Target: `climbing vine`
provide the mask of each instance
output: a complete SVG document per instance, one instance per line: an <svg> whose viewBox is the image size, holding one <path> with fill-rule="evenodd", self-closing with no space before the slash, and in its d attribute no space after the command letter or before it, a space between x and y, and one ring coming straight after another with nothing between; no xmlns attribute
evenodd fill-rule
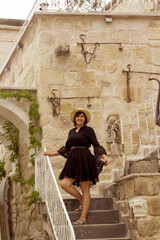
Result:
<svg viewBox="0 0 160 240"><path fill-rule="evenodd" d="M41 143L37 137L38 135L42 133L42 129L38 126L39 116L38 108L39 106L35 98L27 91L2 91L0 88L0 98L6 99L7 98L12 98L16 99L17 102L20 102L22 98L30 102L29 116L29 124L28 128L29 134L30 144L28 148L29 150L33 150L33 154L31 154L30 159L31 164L34 166L35 160L35 155L38 148L41 147ZM2 126L3 132L4 133L0 133L5 137L9 144L8 144L7 148L10 152L10 161L16 163L15 175L12 177L12 181L16 183L20 183L21 185L22 186L27 184L33 187L35 183L35 178L34 174L28 179L24 179L22 178L21 169L20 163L17 162L19 151L19 130L15 128L15 126L9 121L4 121L3 128ZM32 219L32 215L35 210L36 203L42 201L42 197L41 199L37 191L32 191L28 198L29 200L27 205L31 207L30 220L29 218L28 231L28 237L29 235L29 230L31 223ZM6 176L6 172L4 168L5 164L5 161L0 161L0 180L1 182L2 178ZM18 211L17 213L17 218L18 216Z"/></svg>
<svg viewBox="0 0 160 240"><path fill-rule="evenodd" d="M10 152L11 153L10 156L10 160L12 163L16 161L18 155L19 149L19 130L15 128L13 124L9 121L4 121L4 123L2 127L3 131L4 132L0 134L5 137L8 142L10 143L7 147L7 148Z"/></svg>
<svg viewBox="0 0 160 240"><path fill-rule="evenodd" d="M3 178L6 176L6 172L4 168L5 164L6 163L2 160L0 160L0 182L2 179Z"/></svg>
<svg viewBox="0 0 160 240"><path fill-rule="evenodd" d="M30 120L29 125L30 143L29 150L33 149L35 153L31 154L30 161L33 166L34 166L35 158L35 156L37 148L41 147L41 142L38 140L37 135L42 133L42 131L40 127L38 127L39 114L38 109L39 106L35 98L27 91L8 91L10 92L2 91L0 88L0 98L6 99L7 98L14 98L18 101L16 102L20 102L21 99L25 99L29 101L30 102L29 119ZM11 144L8 146L8 150L9 150L12 152L10 161L13 162L16 157L16 153L17 155L18 148L16 144L16 137L15 137L18 130L13 130L16 132L12 132L11 125L11 124L8 120L3 127L3 129L5 132L5 137L9 139L6 140L9 140Z"/></svg>

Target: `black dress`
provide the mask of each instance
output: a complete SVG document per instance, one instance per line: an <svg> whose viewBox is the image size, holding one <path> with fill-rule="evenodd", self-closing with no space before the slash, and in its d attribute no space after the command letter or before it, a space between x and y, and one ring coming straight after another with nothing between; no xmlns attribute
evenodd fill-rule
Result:
<svg viewBox="0 0 160 240"><path fill-rule="evenodd" d="M92 184L96 184L97 181L99 181L98 176L97 170L95 162L95 159L103 154L107 154L105 149L98 143L94 130L90 127L86 126L82 126L78 132L76 132L76 128L71 129L69 132L68 138L66 142L65 146L64 146L58 150L59 154L66 158L67 158L67 160L64 167L61 172L59 178L60 180L64 178L65 177L72 178L76 180L73 184L79 186L79 182L82 181L86 181L90 180ZM94 155L90 152L89 148L91 147L92 144L94 148Z"/></svg>

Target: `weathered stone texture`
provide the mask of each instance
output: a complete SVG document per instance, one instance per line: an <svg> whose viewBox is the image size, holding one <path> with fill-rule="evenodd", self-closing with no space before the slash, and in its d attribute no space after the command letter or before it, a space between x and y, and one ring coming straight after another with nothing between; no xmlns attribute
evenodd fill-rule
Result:
<svg viewBox="0 0 160 240"><path fill-rule="evenodd" d="M127 161L125 165L125 175L131 174L134 173L155 173L157 172L158 174L158 161L156 160L140 160L138 161Z"/></svg>
<svg viewBox="0 0 160 240"><path fill-rule="evenodd" d="M150 177L150 178L143 177L137 178L139 177L135 178L134 183L134 192L135 196L138 196L143 195L150 196L158 194L160 189L160 185L158 184L159 183L160 179L158 182L157 184L157 180L154 178Z"/></svg>
<svg viewBox="0 0 160 240"><path fill-rule="evenodd" d="M118 114L120 117L134 108L137 104L142 102L152 94L157 92L157 85L148 81L148 75L142 74L131 75L130 84L130 89L131 103L126 103L127 92L126 75L122 70L127 69L127 65L131 63L131 70L140 71L154 71L159 72L160 58L159 42L160 36L159 30L160 21L157 17L153 19L124 17L115 18L111 24L107 24L104 20L104 16L91 16L87 15L83 16L73 15L37 14L33 18L29 27L22 38L23 48L15 51L10 60L10 71L2 74L0 78L0 86L11 87L36 87L39 106L39 111L41 116L40 123L42 127L43 133L42 145L52 151L58 149L65 144L69 129L74 126L69 119L69 114L75 107L83 107L91 112L91 120L90 125L95 129L99 142L106 147L106 129L105 122L109 114ZM132 215L130 221L134 234L133 239L138 240L155 240L159 230L159 202L158 204L160 186L159 179L154 176L146 177L140 176L124 181L117 183L114 195L121 203L121 210L123 214L127 216ZM134 215L134 209L130 209L126 202L137 198L142 198L144 202L147 201L147 210L149 216L137 219ZM15 32L7 31L10 42L6 43L7 32L0 30L1 46L0 44L1 62L7 47L8 49L13 39L15 39ZM139 172L155 172L155 162L148 162L149 164L144 167L138 162L129 167L128 171L133 174ZM60 115L53 118L53 111L52 104L46 99L54 95L50 93L52 89L56 89L55 94L56 97L62 97L60 104ZM91 59L94 48L94 45L84 47L88 52L86 57L90 64L86 63L85 58L81 51L81 46L76 43L83 43L80 34L85 34L84 39L85 42L93 43L97 42L106 44L96 45L95 56ZM25 167L28 160L28 153L25 143L21 152L22 166L24 170L24 176L29 177L33 170ZM70 52L69 56L55 57L55 49L59 46L65 47L67 44L70 48ZM57 179L65 160L59 157L54 160L54 167ZM129 127L126 127L126 133L124 134L125 146L125 153L131 154L131 147L128 141L129 137ZM133 133L133 140L134 146L132 153L138 152L139 148L137 127ZM28 188L24 187L22 192L17 188L18 196L22 195L23 199L27 199ZM111 159L110 168L114 166L122 167L116 157ZM154 127L153 119L149 117L148 125L151 131ZM20 217L22 224L18 231L21 232L25 224L21 215ZM144 118L145 112L143 108L139 113L140 119ZM141 128L142 132L145 128L146 123L144 119ZM147 139L145 135L142 139L142 143L147 143ZM23 213L28 217L28 213L23 205ZM154 143L154 139L150 136L149 144ZM151 106L147 106L147 110L152 111ZM143 231L144 225L148 227ZM157 202L157 208L154 206ZM87 107L89 103L91 106ZM104 173L108 171L109 167Z"/></svg>
<svg viewBox="0 0 160 240"><path fill-rule="evenodd" d="M137 240L158 240L160 228L160 196L159 194L160 178L158 173L151 176L147 173L144 177L144 173L139 174L133 174L127 177L123 177L117 181L116 181L114 185L109 187L105 189L105 197L114 197L118 201L117 204L122 216L125 218L129 225L128 227L131 232L132 239Z"/></svg>
<svg viewBox="0 0 160 240"><path fill-rule="evenodd" d="M148 211L151 216L160 216L160 198L158 197L153 197L155 198L150 198L148 201Z"/></svg>
<svg viewBox="0 0 160 240"><path fill-rule="evenodd" d="M142 237L149 237L157 234L158 233L159 225L159 220L158 218L148 217L144 219L137 220L137 228L138 234Z"/></svg>

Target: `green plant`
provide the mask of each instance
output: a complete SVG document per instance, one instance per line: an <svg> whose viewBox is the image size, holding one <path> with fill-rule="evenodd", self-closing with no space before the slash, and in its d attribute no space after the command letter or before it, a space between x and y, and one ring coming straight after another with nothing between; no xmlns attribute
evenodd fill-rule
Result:
<svg viewBox="0 0 160 240"><path fill-rule="evenodd" d="M5 162L0 160L0 180L1 182L2 178L6 176L6 172L4 168L5 164Z"/></svg>
<svg viewBox="0 0 160 240"><path fill-rule="evenodd" d="M24 180L23 180L21 172L20 165L18 162L16 165L15 172L17 173L12 177L12 181L16 182L17 183L21 183L22 184Z"/></svg>
<svg viewBox="0 0 160 240"><path fill-rule="evenodd" d="M34 186L35 182L35 175L33 175L28 179L23 180L23 181L22 185L26 185L27 184L31 186Z"/></svg>
<svg viewBox="0 0 160 240"><path fill-rule="evenodd" d="M39 106L34 97L27 91L2 91L0 88L0 98L6 99L7 98L15 98L19 103L21 99L25 99L30 102L29 117L29 124L28 129L30 136L30 141L29 150L33 148L34 152L30 157L30 162L34 165L37 148L41 147L41 143L38 138L40 133L42 135L42 131L40 127L38 126L39 116L38 108ZM19 151L19 130L15 128L13 124L9 121L5 121L3 127L3 134L2 134L9 142L9 146L8 144L7 148L11 153L10 161L13 162L17 159ZM32 191L31 195L29 197L29 201L27 205L31 208L30 217L27 229L28 231L28 240L29 238L29 230L31 223L32 219L32 215L36 208L36 203L41 202L42 202L42 199L37 191ZM34 185L35 180L35 176L33 175L28 179L24 180L22 177L21 172L20 165L18 162L16 165L16 174L13 178L12 176L12 181L21 183L21 186L27 184L33 187ZM0 161L0 181L4 176L5 178L6 173L4 169L5 162L4 161ZM18 219L17 218L18 214L16 217L16 221Z"/></svg>
<svg viewBox="0 0 160 240"><path fill-rule="evenodd" d="M10 159L10 160L13 164L17 158L19 150L19 130L15 128L13 124L9 121L7 121L9 120L5 121L2 127L4 133L1 133L1 135L5 137L10 144L7 147L7 149L11 152Z"/></svg>
<svg viewBox="0 0 160 240"><path fill-rule="evenodd" d="M34 97L27 91L8 91L10 92L2 91L0 88L0 98L6 99L7 98L14 98L18 101L16 102L20 102L21 99L25 99L30 102L29 118L30 120L28 129L30 136L30 144L29 149L33 149L35 153L31 154L30 159L31 164L34 166L35 160L35 155L37 148L41 147L41 143L37 137L37 135L41 134L42 132L41 128L38 125L39 115L38 108L39 106ZM13 156L12 157L11 159L13 160L17 157L15 155L14 157L14 153L16 154L17 149L15 148L14 147L14 143L12 146L12 144L7 148L12 151ZM11 140L15 140L10 138L12 138L12 134L9 135L9 128L8 131L8 138ZM7 129L7 126L5 126L5 129Z"/></svg>

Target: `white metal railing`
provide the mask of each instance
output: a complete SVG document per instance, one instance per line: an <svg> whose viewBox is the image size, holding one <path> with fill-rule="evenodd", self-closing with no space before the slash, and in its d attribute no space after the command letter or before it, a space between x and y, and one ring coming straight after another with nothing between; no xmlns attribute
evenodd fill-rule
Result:
<svg viewBox="0 0 160 240"><path fill-rule="evenodd" d="M69 217L64 203L57 183L51 164L48 156L44 156L43 152L47 150L45 149L39 152L36 156L35 161L35 188L43 199L45 201L48 213L50 220L55 236L56 240L75 240L75 234Z"/></svg>
<svg viewBox="0 0 160 240"><path fill-rule="evenodd" d="M156 0L39 0L39 4L37 10L44 11L52 11L73 12L96 12L94 11L101 12L109 12L113 11L122 12L131 12L129 13L138 12L160 12L159 6L159 2Z"/></svg>
<svg viewBox="0 0 160 240"><path fill-rule="evenodd" d="M131 111L122 117L113 125L113 129L118 125L121 135L121 145L120 147L113 138L113 144L115 148L124 169L125 162L128 160L139 160L151 156L149 155L159 148L160 144L160 127L156 125L156 121L155 117L156 113L157 95L158 94L154 94L148 99L139 105ZM159 151L157 151L158 157L159 159Z"/></svg>

